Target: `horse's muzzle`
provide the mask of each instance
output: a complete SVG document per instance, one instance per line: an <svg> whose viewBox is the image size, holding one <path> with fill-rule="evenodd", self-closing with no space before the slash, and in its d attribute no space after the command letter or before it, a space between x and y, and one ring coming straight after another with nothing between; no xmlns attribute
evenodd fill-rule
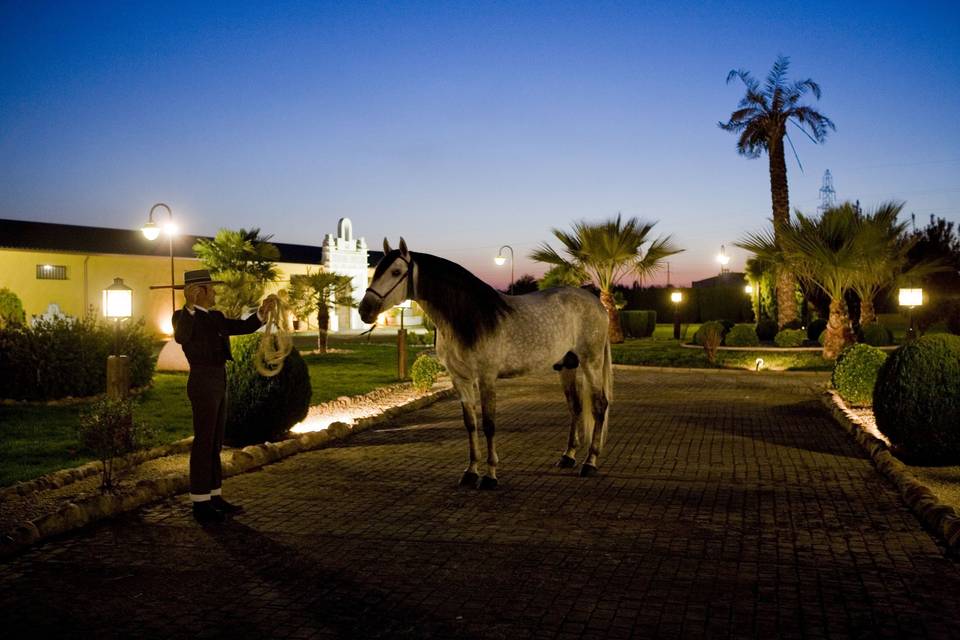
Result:
<svg viewBox="0 0 960 640"><path fill-rule="evenodd" d="M372 300L370 294L366 294L359 305L358 311L362 321L368 324L373 324L375 321L380 311L378 300Z"/></svg>

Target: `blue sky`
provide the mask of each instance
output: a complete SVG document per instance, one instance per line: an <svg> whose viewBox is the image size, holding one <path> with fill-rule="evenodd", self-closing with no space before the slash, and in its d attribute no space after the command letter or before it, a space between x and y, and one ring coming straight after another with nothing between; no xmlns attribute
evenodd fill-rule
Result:
<svg viewBox="0 0 960 640"><path fill-rule="evenodd" d="M763 228L771 212L766 158L747 160L735 154L735 137L716 127L735 108L743 88L724 82L730 68L746 68L762 78L779 53L791 56L791 77L816 79L824 93L817 106L838 125L822 147L793 134L804 172L788 157L791 206L813 213L824 169L832 170L838 196L872 204L899 198L924 221L932 214L960 222L960 11L956 3L601 2L445 3L135 3L3 1L0 9L0 217L128 228L141 226L152 203L170 203L184 231L210 235L221 227L259 227L279 241L318 244L344 215L374 248L403 234L411 248L452 258L497 285L505 285L509 269L494 267L491 258L502 243L516 248L516 274L544 271L525 256L556 227L622 214L659 221L655 231L670 234L687 251L671 260L672 281L682 285L717 272L714 256L725 243L736 270L745 256L730 245L746 232Z"/></svg>

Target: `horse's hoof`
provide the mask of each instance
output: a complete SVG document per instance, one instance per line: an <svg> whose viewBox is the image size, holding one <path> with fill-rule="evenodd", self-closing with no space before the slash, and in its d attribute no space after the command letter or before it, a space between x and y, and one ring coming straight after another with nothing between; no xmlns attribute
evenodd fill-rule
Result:
<svg viewBox="0 0 960 640"><path fill-rule="evenodd" d="M579 472L580 477L594 477L598 475L598 470L596 466L588 464L584 464L581 468L580 473Z"/></svg>
<svg viewBox="0 0 960 640"><path fill-rule="evenodd" d="M484 476L480 481L477 489L484 490L493 490L497 488L498 482L496 478L492 478L488 476Z"/></svg>
<svg viewBox="0 0 960 640"><path fill-rule="evenodd" d="M466 471L463 475L459 483L459 487L475 487L479 478L478 474L472 472Z"/></svg>
<svg viewBox="0 0 960 640"><path fill-rule="evenodd" d="M556 464L557 467L562 468L569 468L571 469L576 467L577 463L575 459L571 457L564 454L559 460Z"/></svg>

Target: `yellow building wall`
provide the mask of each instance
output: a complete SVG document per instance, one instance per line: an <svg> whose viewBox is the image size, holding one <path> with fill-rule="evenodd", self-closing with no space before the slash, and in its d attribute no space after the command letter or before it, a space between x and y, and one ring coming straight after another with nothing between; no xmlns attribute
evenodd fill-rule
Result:
<svg viewBox="0 0 960 640"><path fill-rule="evenodd" d="M4 249L0 249L0 288L8 288L21 298L28 318L46 313L50 304L55 302L66 315L80 317L88 311L101 315L102 291L120 277L133 291L133 313L135 319L144 318L148 330L160 336L169 335L172 330L170 322L172 311L170 289L150 290L150 285L168 285L170 281L170 258L165 257L98 254L82 254ZM291 275L320 270L321 266L290 263L277 263L281 280L266 287L268 294L287 287ZM65 265L67 274L67 280L37 279L37 265ZM203 268L199 260L192 258L174 258L174 275L177 283L182 283L184 271ZM176 309L184 304L182 291L175 291ZM315 322L309 327L301 326L301 330L315 327Z"/></svg>

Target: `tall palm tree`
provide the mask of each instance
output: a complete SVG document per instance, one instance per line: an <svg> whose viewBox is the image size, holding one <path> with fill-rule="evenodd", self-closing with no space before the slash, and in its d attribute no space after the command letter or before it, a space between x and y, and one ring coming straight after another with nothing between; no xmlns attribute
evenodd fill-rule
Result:
<svg viewBox="0 0 960 640"><path fill-rule="evenodd" d="M571 233L553 228L552 233L563 245L564 257L546 243L530 254L531 259L560 267L565 274L584 274L600 291L600 299L608 314L610 341L616 343L623 342L624 338L613 293L613 286L624 276L631 273L643 278L661 269L665 258L683 250L674 246L670 236L653 239L647 238L656 223L642 222L634 217L624 221L619 214L616 219L610 219L599 223L575 222Z"/></svg>
<svg viewBox="0 0 960 640"><path fill-rule="evenodd" d="M318 324L318 351L322 354L327 353L327 344L330 314L330 306L354 306L355 302L352 297L352 277L325 271L312 272L308 269L307 274L298 274L290 276L290 285L287 292L297 317L305 317L316 313Z"/></svg>
<svg viewBox="0 0 960 640"><path fill-rule="evenodd" d="M277 247L269 242L272 236L261 236L259 228L247 229L236 230L220 229L212 240L202 239L193 245L193 250L215 280L222 280L224 284L218 286L218 306L227 317L239 318L246 308L258 305L264 294L268 283L276 281L280 272L276 264L281 256Z"/></svg>
<svg viewBox="0 0 960 640"><path fill-rule="evenodd" d="M757 158L765 151L768 157L775 240L779 240L780 228L789 223L789 197L784 147L784 137L790 142L786 124L791 122L815 143L823 143L829 129L835 130L835 124L826 116L809 106L800 104L801 99L809 90L819 101L821 94L820 86L811 79L789 84L786 77L790 59L779 55L762 86L748 71L740 69L731 70L727 77L727 83L738 77L746 87L746 93L726 123L719 122L720 129L739 134L737 145L738 153L748 158ZM778 325L782 326L799 317L794 294L796 288L794 275L787 270L779 270L777 284Z"/></svg>
<svg viewBox="0 0 960 640"><path fill-rule="evenodd" d="M825 210L820 218L810 218L797 211L794 220L779 226L777 238L769 231L749 235L737 245L767 259L781 257L787 266L802 279L819 288L830 298L829 314L823 351L824 359L835 359L846 345L852 343L855 339L844 295L853 285L866 265L876 262L884 247L871 242L870 235L860 232L859 212L851 203L844 204Z"/></svg>

